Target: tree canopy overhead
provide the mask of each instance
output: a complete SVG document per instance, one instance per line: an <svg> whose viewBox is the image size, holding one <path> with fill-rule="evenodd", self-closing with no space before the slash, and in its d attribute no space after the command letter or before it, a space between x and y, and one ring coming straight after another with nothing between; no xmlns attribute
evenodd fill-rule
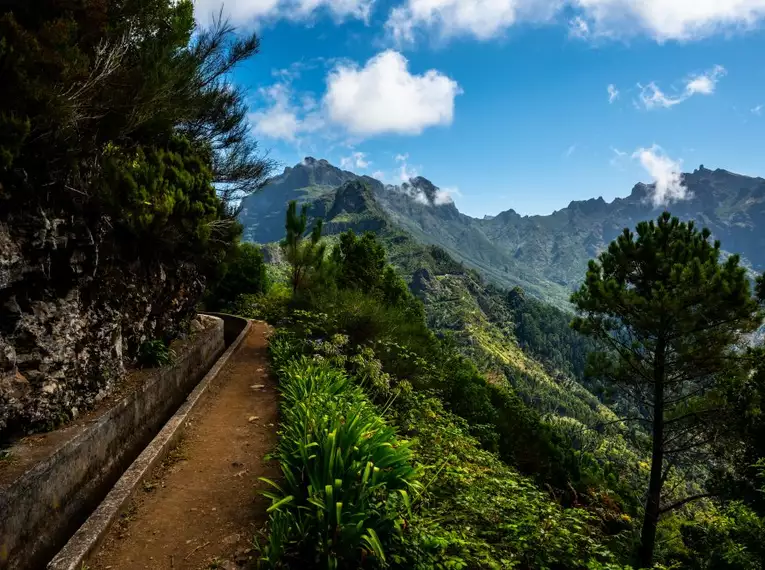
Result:
<svg viewBox="0 0 765 570"><path fill-rule="evenodd" d="M0 150L0 198L13 210L39 204L59 210L106 215L134 230L137 219L148 220L156 210L162 217L180 207L177 218L204 208L211 199L198 193L185 175L171 174L185 171L198 179L212 199L223 198L216 212L202 221L217 240L231 241L230 230L215 219L233 221L237 199L259 187L265 180L271 164L258 153L256 144L250 136L243 91L228 80L232 68L259 52L259 40L255 34L238 35L220 18L210 29L195 29L191 0L43 0L39 2L9 1L0 8ZM199 228L178 225L180 240L198 233ZM185 158L193 154L198 164Z"/></svg>

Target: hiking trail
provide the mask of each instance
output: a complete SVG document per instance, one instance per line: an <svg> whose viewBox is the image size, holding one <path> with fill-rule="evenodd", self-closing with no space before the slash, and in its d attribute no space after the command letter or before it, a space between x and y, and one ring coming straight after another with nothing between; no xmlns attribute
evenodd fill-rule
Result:
<svg viewBox="0 0 765 570"><path fill-rule="evenodd" d="M270 374L267 352L269 328L265 323L253 322L251 330L213 382L198 409L193 412L180 443L137 492L87 564L89 570L175 569L240 568L252 554L252 539L267 521L266 509L271 502L259 493L265 486L257 477L278 478L280 472L276 460L266 461L265 456L273 451L277 442L278 396L275 376Z"/></svg>

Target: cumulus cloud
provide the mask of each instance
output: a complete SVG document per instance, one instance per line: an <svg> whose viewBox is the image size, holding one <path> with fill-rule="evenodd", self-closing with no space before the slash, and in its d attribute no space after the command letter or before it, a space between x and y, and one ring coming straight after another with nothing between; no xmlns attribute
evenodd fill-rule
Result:
<svg viewBox="0 0 765 570"><path fill-rule="evenodd" d="M649 110L660 108L669 108L681 103L697 94L704 95L711 95L715 92L718 81L726 74L725 68L720 65L716 65L704 73L690 76L684 80L684 89L677 94L669 95L660 89L656 83L652 82L644 86L638 83L640 101L645 108Z"/></svg>
<svg viewBox="0 0 765 570"><path fill-rule="evenodd" d="M368 168L371 162L367 160L367 153L355 151L349 156L341 158L340 164L341 168L351 168L364 169Z"/></svg>
<svg viewBox="0 0 765 570"><path fill-rule="evenodd" d="M709 95L714 94L718 80L727 73L726 69L720 65L715 65L713 68L703 74L692 76L687 80L685 88L686 93L689 97L696 94Z"/></svg>
<svg viewBox="0 0 765 570"><path fill-rule="evenodd" d="M290 142L295 142L299 135L314 132L321 128L325 123L316 110L316 102L310 98L303 97L299 105L294 102L294 96L290 83L278 83L258 91L259 97L265 106L249 114L249 119L255 134L265 138Z"/></svg>
<svg viewBox="0 0 765 570"><path fill-rule="evenodd" d="M428 127L451 124L454 113L454 99L462 91L455 81L435 70L430 70L420 75L409 72L407 59L399 52L388 50L373 57L362 67L354 63L339 63L327 78L327 91L323 100L329 120L342 126L350 133L363 136L387 133L418 134Z"/></svg>
<svg viewBox="0 0 765 570"><path fill-rule="evenodd" d="M309 19L319 12L325 12L338 21L349 19L359 19L367 22L374 0L236 0L232 2L224 2L220 0L194 0L195 16L202 25L209 25L223 8L223 16L228 18L233 24L238 26L282 19L297 21Z"/></svg>
<svg viewBox="0 0 765 570"><path fill-rule="evenodd" d="M619 98L620 94L619 90L616 88L614 84L610 84L607 86L607 90L610 104L612 103Z"/></svg>
<svg viewBox="0 0 765 570"><path fill-rule="evenodd" d="M575 9L580 10L591 35L616 36L627 36L639 33L647 35L660 42L671 40L695 40L717 33L754 27L758 23L765 17L765 0L569 0L569 4Z"/></svg>
<svg viewBox="0 0 765 570"><path fill-rule="evenodd" d="M471 0L407 0L390 11L386 26L390 36L398 43L414 41L419 33L430 33L441 39L463 36L486 40L502 35L512 26L524 22L555 22L564 17L568 18L571 36L588 39L597 38L615 38L645 35L659 42L671 40L687 41L699 39L718 33L753 28L765 18L765 0Z"/></svg>
<svg viewBox="0 0 765 570"><path fill-rule="evenodd" d="M665 206L677 201L688 199L692 196L684 183L681 171L682 161L672 159L666 155L662 148L655 144L649 148L640 148L633 153L633 158L638 160L654 181L654 187L650 198L654 207Z"/></svg>
<svg viewBox="0 0 765 570"><path fill-rule="evenodd" d="M461 91L457 83L434 69L419 75L409 72L407 61L399 52L387 50L372 58L362 66L346 60L332 63L326 77L326 91L319 99L314 92L298 92L293 85L304 69L311 68L309 64L299 63L271 72L279 81L273 85L259 89L256 93L254 111L248 116L258 137L289 142L301 142L309 133L327 140L345 139L347 146L355 145L365 138L382 134L416 135L433 126L451 124L454 114L454 99ZM348 165L366 169L363 152L345 158Z"/></svg>
<svg viewBox="0 0 765 570"><path fill-rule="evenodd" d="M495 37L520 20L544 20L554 15L560 2L537 0L407 0L403 5L393 8L385 27L396 42L413 42L418 30L433 32L443 39L459 36L471 36L483 41Z"/></svg>

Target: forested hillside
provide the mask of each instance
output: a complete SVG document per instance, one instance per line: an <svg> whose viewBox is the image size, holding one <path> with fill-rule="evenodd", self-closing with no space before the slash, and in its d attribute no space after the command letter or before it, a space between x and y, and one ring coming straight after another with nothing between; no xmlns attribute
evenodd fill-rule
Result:
<svg viewBox="0 0 765 570"><path fill-rule="evenodd" d="M481 263L465 264L450 255L454 248L472 243L470 235L491 244L485 233L463 227L476 221L461 215L451 203L438 203L439 190L421 177L402 187L385 187L370 178L354 178L323 161L307 160L276 179L286 185L296 172L304 173L312 185L294 190L289 195L305 204L306 223L322 223L327 247L344 248L340 231L373 232L387 251L385 257L406 279L413 296L424 303L425 322L437 342L458 354L483 378L490 392L483 392L456 368L449 376L454 385L439 394L448 411L467 421L466 433L508 465L518 469L563 505L583 507L598 516L600 528L619 534L620 546L612 548L623 563L645 565L647 558L636 549L646 531L637 524L645 507L645 491L651 478L651 407L626 386L615 383L591 357L599 353L614 356L608 336L588 338L569 328L572 314L539 300L544 291L531 284L531 293L519 287L507 289L497 286L496 271L480 272ZM710 443L687 438L683 436L697 459L690 460L687 453L665 470L661 504L672 505L662 516L657 549L651 548L651 557L689 567L691 559L707 557L692 537L725 513L733 527L726 531L727 548L752 549L737 542L736 531L755 512L736 510L730 504L705 502L703 497L732 496L725 489L743 490L740 468L712 468L697 457L709 457ZM272 227L269 234L255 227L248 237L278 240L285 234ZM289 260L268 246L269 257L284 264ZM448 234L446 248L433 244L434 237ZM743 568L759 555L747 554L742 559ZM331 189L331 180L345 180L339 187ZM256 196L247 200L248 207L262 199ZM257 302L243 309L259 311ZM721 432L714 437L721 441L729 436ZM274 191L266 185L265 197Z"/></svg>
<svg viewBox="0 0 765 570"><path fill-rule="evenodd" d="M689 366L702 367L703 381L688 374L667 402L682 403L662 418L688 449L667 448L671 461L660 460L663 481L656 534L646 531L646 495L656 458L650 423L656 399L635 399L636 392L616 380L620 356L606 336L585 336L569 328L570 316L515 289L498 289L435 246L422 245L397 229L383 212L368 210L370 191L352 180L336 191L337 199L326 203L327 221L317 216L312 230L307 209L290 208L279 264L269 266L271 293L240 296L233 310L269 319L281 328L271 350L285 390L285 423L279 454L287 488L274 481L272 525L261 543L264 565L303 564L310 560L341 567L377 564L406 568L614 568L628 567L761 568L761 506L756 494L759 420L755 419L761 376L747 372L761 360L755 351L740 359L741 369L700 361L693 349L683 354ZM697 291L709 302L713 296L702 291L722 278L738 283L740 293L720 300L719 311L739 310L737 329L745 333L762 318L748 292L749 278L734 256L712 273L680 273L677 278L710 280ZM581 332L593 334L599 317L591 300L598 289L593 275L579 294ZM669 224L666 216L652 229L707 244L708 234ZM357 531L333 540L323 529L333 500L338 506L329 519L331 528L344 528L344 521L358 521ZM720 337L703 336L709 350L725 350L725 333ZM381 437L362 446L349 444L367 429ZM393 275L388 259L410 279L408 288ZM356 223L377 229L378 234L352 232ZM376 456L393 470L381 470L375 480ZM370 503L366 484L383 491ZM320 238L321 231L331 226L344 232ZM711 265L720 253L710 246L706 251ZM379 430L386 418L395 431ZM712 404L720 419L709 422ZM607 360L585 358L600 353ZM317 455L304 454L312 445ZM737 397L747 392L747 404Z"/></svg>

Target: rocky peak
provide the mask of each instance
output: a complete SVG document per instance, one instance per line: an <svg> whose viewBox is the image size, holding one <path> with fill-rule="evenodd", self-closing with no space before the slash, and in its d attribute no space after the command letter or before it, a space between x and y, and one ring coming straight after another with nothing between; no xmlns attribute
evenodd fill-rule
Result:
<svg viewBox="0 0 765 570"><path fill-rule="evenodd" d="M439 189L431 182L422 176L420 176L410 179L411 186L423 192L429 203L434 204L436 201Z"/></svg>
<svg viewBox="0 0 765 570"><path fill-rule="evenodd" d="M608 205L602 197L595 199L590 199L582 201L573 201L569 204L568 208L571 213L578 212L584 215L590 215L599 213L607 209Z"/></svg>

